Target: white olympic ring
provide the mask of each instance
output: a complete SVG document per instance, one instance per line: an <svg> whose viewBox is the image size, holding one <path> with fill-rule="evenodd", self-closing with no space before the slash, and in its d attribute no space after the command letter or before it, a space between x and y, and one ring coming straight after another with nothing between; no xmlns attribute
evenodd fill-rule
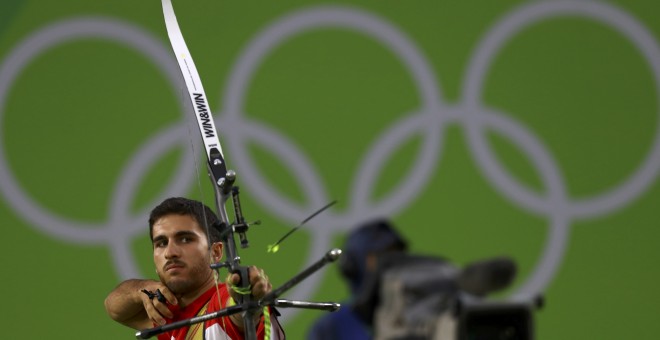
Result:
<svg viewBox="0 0 660 340"><path fill-rule="evenodd" d="M561 262L568 237L568 228L573 220L601 216L619 209L641 195L656 177L660 168L660 126L648 157L626 182L603 194L581 199L568 198L563 178L546 147L526 127L503 114L480 104L481 85L490 63L507 40L531 24L547 18L569 15L582 16L610 25L631 40L649 62L657 85L660 90L660 51L652 35L630 15L612 5L589 1L541 1L522 5L500 20L479 44L468 66L461 100L457 106L447 106L440 98L440 88L432 77L432 68L410 39L386 21L366 12L346 7L315 7L287 15L265 29L247 47L232 70L225 93L221 97L225 100L221 115L216 117L222 138L226 139L230 157L240 171L241 181L256 199L273 214L294 223L330 200L311 163L296 146L277 131L243 115L242 104L250 80L258 65L275 46L293 35L318 27L335 27L348 28L375 39L389 48L412 74L421 96L421 107L394 123L376 139L365 156L355 177L347 213L328 212L311 221L312 245L308 263L321 256L328 247L331 233L350 228L365 219L399 214L418 195L433 174L441 152L442 134L447 124L456 123L465 128L468 145L483 174L498 191L523 209L549 218L549 235L539 263L525 283L514 293L515 297L527 297L543 291L552 279ZM0 147L0 189L14 209L33 225L58 238L81 243L109 242L117 270L123 278L138 276L129 246L130 238L143 231L143 212L128 217L128 205L134 189L149 165L170 148L184 142L183 124L170 128L154 137L135 154L123 171L110 208L111 220L102 228L60 218L38 206L17 185L6 162L4 149ZM172 84L181 84L175 64L158 40L127 24L105 19L89 18L52 25L27 38L3 63L0 69L0 123L10 85L35 54L61 41L81 37L102 37L119 41L139 50L156 62ZM493 155L484 137L484 129L493 130L518 145L537 170L546 190L543 197L528 189L508 174ZM306 201L302 206L290 201L267 183L248 156L245 143L247 139L253 140L279 157L300 182ZM368 201L384 163L397 147L415 133L424 133L420 155L410 175L379 202ZM192 155L188 155L180 164L176 178L157 199L182 193L190 186L194 175L186 164L192 164ZM304 299L312 295L321 277L312 276L292 291L293 297Z"/></svg>
<svg viewBox="0 0 660 340"><path fill-rule="evenodd" d="M33 226L58 239L87 244L98 244L107 243L111 246L115 266L122 277L136 277L140 275L135 264L130 246L132 238L144 232L144 216L148 215L148 209L129 216L129 205L140 180L151 164L169 150L176 141L185 142L187 137L183 126L174 126L159 134L138 151L121 174L121 181L115 189L110 208L110 220L106 225L79 222L59 217L36 203L20 188L7 163L4 148L0 148L0 189L13 209ZM167 77L175 89L182 87L178 69L172 60L171 55L157 40L140 29L125 22L96 17L89 17L65 21L47 26L26 39L4 60L0 69L0 126L11 83L30 62L40 53L60 43L72 40L93 37L117 41L136 49L152 60ZM171 182L161 197L179 194L189 187L195 171L189 165L194 161L192 154L185 153L178 168L178 174ZM188 104L182 100L181 104L182 112L186 112ZM147 206L155 206L163 198L158 198Z"/></svg>

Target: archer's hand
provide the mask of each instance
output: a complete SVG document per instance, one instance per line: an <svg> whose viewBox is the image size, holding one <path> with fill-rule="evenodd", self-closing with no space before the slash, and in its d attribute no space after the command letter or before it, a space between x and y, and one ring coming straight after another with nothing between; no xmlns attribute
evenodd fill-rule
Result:
<svg viewBox="0 0 660 340"><path fill-rule="evenodd" d="M263 270L258 268L255 266L250 266L248 269L248 274L251 290L250 288L251 294L256 301L262 298L272 290L272 287L267 276L265 274ZM240 298L241 295L232 289L232 287L240 284L240 275L236 273L230 273L227 278L226 281L230 295L234 301L241 301ZM229 316L229 317L233 324L243 331L244 326L242 313L237 313ZM257 324L261 314L261 310L259 313L255 314L255 321Z"/></svg>
<svg viewBox="0 0 660 340"><path fill-rule="evenodd" d="M165 323L165 317L172 317L172 314L167 307L167 303L176 305L178 302L175 296L160 281L136 279L130 279L122 282L106 297L104 304L107 312L112 319L122 324L135 329L140 329L151 328L154 324L161 325ZM158 301L157 297L151 299L142 290L147 290L150 294L155 295L156 291L160 290L162 298L165 302Z"/></svg>
<svg viewBox="0 0 660 340"><path fill-rule="evenodd" d="M172 312L168 309L168 304L172 305L176 305L178 302L174 295L163 283L155 281L144 281L144 285L136 292L140 297L148 317L154 324L160 325L164 325L166 322L165 318L172 318L173 316ZM154 296L158 290L162 293L160 297ZM151 294L155 294L150 296L144 292L145 290Z"/></svg>
<svg viewBox="0 0 660 340"><path fill-rule="evenodd" d="M258 268L255 266L250 266L248 270L249 280L251 288L251 295L257 300L262 298L272 290L272 286L268 278L263 269ZM226 282L231 286L239 285L240 281L240 276L236 273L231 273L227 278ZM229 287L228 286L232 298L236 301L240 301L240 294L239 294Z"/></svg>

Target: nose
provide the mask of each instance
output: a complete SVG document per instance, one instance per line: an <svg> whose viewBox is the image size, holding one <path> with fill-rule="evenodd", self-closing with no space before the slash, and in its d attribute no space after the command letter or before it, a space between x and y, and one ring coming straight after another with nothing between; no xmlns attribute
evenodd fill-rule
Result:
<svg viewBox="0 0 660 340"><path fill-rule="evenodd" d="M169 242L165 250L164 255L166 259L176 258L180 257L180 249L178 245L177 246L175 242Z"/></svg>

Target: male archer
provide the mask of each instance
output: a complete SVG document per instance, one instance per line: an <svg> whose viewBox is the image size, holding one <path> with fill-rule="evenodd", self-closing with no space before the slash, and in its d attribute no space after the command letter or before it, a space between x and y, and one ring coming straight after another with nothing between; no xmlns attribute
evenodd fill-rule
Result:
<svg viewBox="0 0 660 340"><path fill-rule="evenodd" d="M238 295L224 283L216 283L214 271L209 264L221 261L223 253L223 244L220 239L220 231L212 227L218 220L217 216L206 206L200 202L184 198L177 197L167 199L151 211L149 220L150 234L153 246L153 259L160 281L133 279L127 280L118 285L108 296L105 301L105 308L111 318L122 324L135 329L144 329L177 321L220 310L233 304ZM244 325L241 314L234 314L227 317L218 318L161 334L158 339L243 339ZM257 338L264 339L266 334L270 334L272 339L285 339L284 334L271 308L264 313L258 312L255 319ZM263 270L252 266L249 270L249 279L252 295L259 300L273 288ZM232 274L227 279L232 284L237 284L240 280L239 274Z"/></svg>

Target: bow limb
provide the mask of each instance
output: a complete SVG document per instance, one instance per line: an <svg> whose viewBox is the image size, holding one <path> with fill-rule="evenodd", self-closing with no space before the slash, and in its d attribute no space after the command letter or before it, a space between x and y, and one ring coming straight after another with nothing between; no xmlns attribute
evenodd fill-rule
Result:
<svg viewBox="0 0 660 340"><path fill-rule="evenodd" d="M214 187L216 208L220 222L218 226L206 226L208 234L208 228L213 227L220 228L223 238L226 265L231 273L239 273L241 281L241 285L244 289L249 285L248 268L240 265L240 258L237 253L234 237L234 230L239 227L246 227L242 220L234 224L230 223L225 207L227 201L231 196L234 200L235 210L239 213L236 206L238 190L232 186L236 176L232 170L228 172L212 114L197 70L179 27L172 5L171 0L162 0L162 5L167 31L172 47L185 82L190 101L194 111L205 150L209 174ZM253 317L254 311L250 308L243 317L246 339L256 339L255 323ZM250 295L244 295L240 303L246 304L250 303ZM237 230L243 242L245 230ZM218 278L216 275L216 287Z"/></svg>

